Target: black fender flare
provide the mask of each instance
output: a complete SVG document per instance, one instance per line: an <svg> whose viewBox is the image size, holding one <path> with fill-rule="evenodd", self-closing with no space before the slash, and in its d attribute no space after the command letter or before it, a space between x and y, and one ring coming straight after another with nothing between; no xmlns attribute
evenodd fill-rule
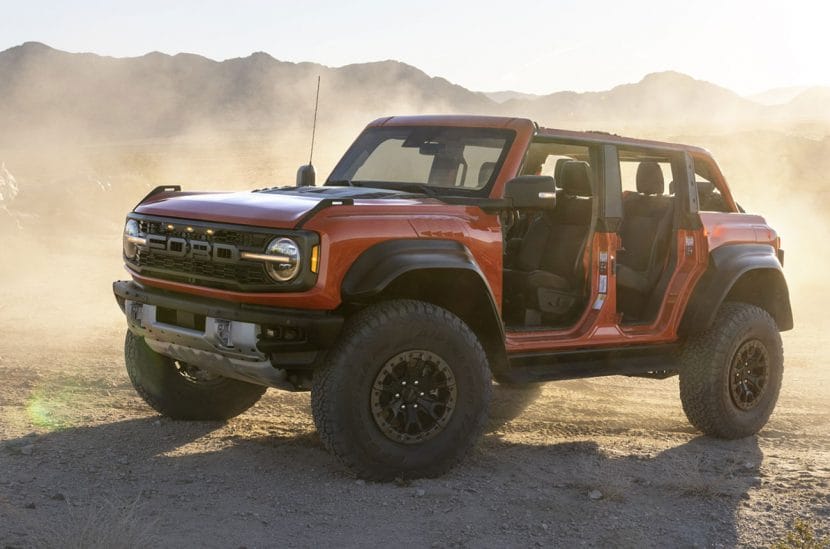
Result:
<svg viewBox="0 0 830 549"><path fill-rule="evenodd" d="M486 290L490 311L496 321L503 339L504 333L499 310L495 302L492 289L478 264L467 247L458 241L437 239L398 239L381 242L370 247L357 258L347 272L341 286L341 295L344 301L364 301L380 294L392 283L401 276L415 271L460 270L471 272L479 279Z"/></svg>
<svg viewBox="0 0 830 549"><path fill-rule="evenodd" d="M703 331L711 326L721 305L739 281L747 275L764 276L768 287L764 288L759 297L782 331L792 329L793 319L788 290L782 267L775 250L770 244L728 244L710 252L708 267L693 291L686 308L678 330L679 336L684 337Z"/></svg>

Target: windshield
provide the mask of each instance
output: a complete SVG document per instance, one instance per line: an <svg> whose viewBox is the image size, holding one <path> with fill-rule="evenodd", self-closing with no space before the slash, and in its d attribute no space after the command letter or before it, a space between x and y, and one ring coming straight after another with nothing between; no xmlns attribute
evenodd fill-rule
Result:
<svg viewBox="0 0 830 549"><path fill-rule="evenodd" d="M367 128L348 151L327 180L326 185L347 185L414 190L428 194L475 193L489 187L495 178L514 136L513 131L484 128L430 127L391 127L387 128Z"/></svg>

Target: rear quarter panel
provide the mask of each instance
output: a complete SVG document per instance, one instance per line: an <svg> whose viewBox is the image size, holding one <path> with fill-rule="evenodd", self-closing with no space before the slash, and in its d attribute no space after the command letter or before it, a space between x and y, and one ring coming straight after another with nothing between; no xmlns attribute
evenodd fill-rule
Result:
<svg viewBox="0 0 830 549"><path fill-rule="evenodd" d="M709 212L700 212L699 214L704 230L710 252L722 246L730 244L751 243L769 244L777 250L779 246L778 234L770 227L762 216L753 214Z"/></svg>

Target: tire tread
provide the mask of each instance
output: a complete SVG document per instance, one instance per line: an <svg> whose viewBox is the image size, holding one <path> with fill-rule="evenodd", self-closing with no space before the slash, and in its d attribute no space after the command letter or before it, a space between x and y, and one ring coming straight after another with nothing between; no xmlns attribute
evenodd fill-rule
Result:
<svg viewBox="0 0 830 549"><path fill-rule="evenodd" d="M492 384L486 354L474 333L463 321L447 310L429 303L413 300L390 300L367 308L359 312L349 321L337 344L331 351L325 365L315 371L312 388L312 409L315 425L325 448L335 455L339 461L363 479L385 481L401 476L414 477L436 477L446 472L464 459L475 445L486 427ZM439 461L417 470L401 473L394 468L366 462L350 442L348 434L334 418L333 396L342 390L343 377L348 375L347 358L361 355L364 351L362 344L373 337L380 328L407 319L419 317L441 325L461 336L465 346L472 350L471 363L481 368L477 375L484 385L478 389L484 392L485 407L470 427L469 436L457 441L457 447L449 459Z"/></svg>
<svg viewBox="0 0 830 549"><path fill-rule="evenodd" d="M173 419L190 420L226 420L241 414L255 404L266 391L267 387L223 377L220 382L207 386L202 386L187 381L175 370L172 359L159 354L149 348L142 338L127 331L124 350L127 373L135 390L146 403L159 413ZM149 385L155 385L155 391Z"/></svg>
<svg viewBox="0 0 830 549"><path fill-rule="evenodd" d="M710 328L686 341L680 353L680 393L683 410L692 425L706 434L725 439L739 439L755 433L766 423L774 408L781 382L783 370L783 351L777 325L768 312L758 306L737 302L726 302L721 307L713 324ZM723 398L721 380L722 368L728 368L734 340L751 324L762 325L774 342L773 348L767 348L772 362L768 390L774 391L770 399L757 413L740 420Z"/></svg>

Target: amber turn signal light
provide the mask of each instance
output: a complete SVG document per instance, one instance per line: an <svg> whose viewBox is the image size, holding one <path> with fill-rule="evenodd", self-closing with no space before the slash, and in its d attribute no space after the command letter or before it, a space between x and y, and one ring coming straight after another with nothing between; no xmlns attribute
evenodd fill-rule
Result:
<svg viewBox="0 0 830 549"><path fill-rule="evenodd" d="M319 265L319 245L313 246L311 251L310 268L313 273L317 273Z"/></svg>

